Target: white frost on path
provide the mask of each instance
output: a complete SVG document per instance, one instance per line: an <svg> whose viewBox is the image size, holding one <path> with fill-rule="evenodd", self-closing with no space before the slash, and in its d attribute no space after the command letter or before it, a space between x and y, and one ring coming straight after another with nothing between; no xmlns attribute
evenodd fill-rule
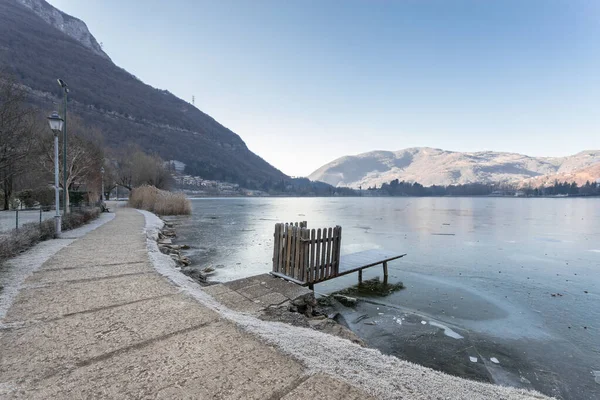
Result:
<svg viewBox="0 0 600 400"><path fill-rule="evenodd" d="M102 213L97 219L85 225L75 229L63 232L61 238L44 241L37 244L32 248L17 256L8 260L2 265L0 265L0 285L3 289L0 293L0 326L2 326L2 321L17 295L21 289L24 281L34 272L42 266L46 261L60 250L74 242L74 241L113 219L116 214L108 213Z"/></svg>
<svg viewBox="0 0 600 400"><path fill-rule="evenodd" d="M150 258L157 271L194 298L201 304L219 313L245 330L252 333L303 363L310 373L323 373L332 375L364 390L379 399L455 399L486 400L492 398L502 398L506 400L543 399L548 398L535 392L471 381L449 375L383 354L379 350L361 347L347 340L308 328L297 327L278 322L263 321L253 316L233 311L219 303L209 295L192 279L178 271L173 260L159 251L156 241L158 230L165 224L155 214L139 210L146 218L147 246Z"/></svg>

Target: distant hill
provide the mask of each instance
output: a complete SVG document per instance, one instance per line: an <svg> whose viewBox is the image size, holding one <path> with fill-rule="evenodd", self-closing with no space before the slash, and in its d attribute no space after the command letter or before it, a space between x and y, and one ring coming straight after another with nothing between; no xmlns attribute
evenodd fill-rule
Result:
<svg viewBox="0 0 600 400"><path fill-rule="evenodd" d="M186 164L186 172L206 178L234 182L246 187L259 187L267 182L276 182L288 177L251 151L239 136L193 106L165 90L155 89L113 63L83 22L58 10L43 0L0 0L0 67L12 72L32 92L32 100L46 112L56 108L61 95L56 79L63 78L70 86L69 109L82 117L86 122L98 126L105 133L105 145L117 149L128 143L135 143L148 152L156 152L166 160L176 160Z"/></svg>
<svg viewBox="0 0 600 400"><path fill-rule="evenodd" d="M600 163L600 151L584 151L572 156L564 157L534 157L518 154L487 151L470 153L449 151L425 147L421 148L412 148L396 151L375 151L352 156L346 156L333 161L321 167L310 175L309 179L325 182L334 186L363 187L380 186L395 179L421 183L425 186L476 183L489 183L506 182L517 183L523 180L553 174L567 174Z"/></svg>
<svg viewBox="0 0 600 400"><path fill-rule="evenodd" d="M560 182L577 183L580 187L589 181L591 183L596 182L600 182L600 162L593 165L582 169L580 169L570 172L565 172L554 174L544 175L537 177L527 179L521 182L521 187L528 186L534 188L542 186L552 186L556 181Z"/></svg>

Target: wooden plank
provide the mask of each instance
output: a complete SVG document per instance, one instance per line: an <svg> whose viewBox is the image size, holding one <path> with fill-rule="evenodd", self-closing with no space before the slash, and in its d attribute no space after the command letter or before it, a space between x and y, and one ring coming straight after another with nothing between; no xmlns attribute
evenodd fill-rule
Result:
<svg viewBox="0 0 600 400"><path fill-rule="evenodd" d="M300 263L301 245L300 228L296 227L294 227L295 250L294 265L294 269L292 277L298 279L300 271Z"/></svg>
<svg viewBox="0 0 600 400"><path fill-rule="evenodd" d="M303 271L302 280L308 283L308 275L310 268L310 245L309 241L310 237L310 232L305 226L303 229L303 238L305 239L303 247Z"/></svg>
<svg viewBox="0 0 600 400"><path fill-rule="evenodd" d="M279 269L279 247L280 233L279 235L280 229L280 224L275 224L274 239L273 261L273 266L272 270L275 272L279 272L278 267Z"/></svg>
<svg viewBox="0 0 600 400"><path fill-rule="evenodd" d="M341 226L337 226L338 232L338 237L336 249L336 250L335 273L336 277L339 271L339 266L341 253L342 233L342 228Z"/></svg>
<svg viewBox="0 0 600 400"><path fill-rule="evenodd" d="M315 259L316 237L316 233L315 229L311 229L309 248L310 254L310 258L309 273L307 281L311 283L314 282L315 278Z"/></svg>
<svg viewBox="0 0 600 400"><path fill-rule="evenodd" d="M338 225L338 229L339 237L337 250L336 263L336 277L339 273L340 262L341 254L342 232L342 227Z"/></svg>
<svg viewBox="0 0 600 400"><path fill-rule="evenodd" d="M302 286L306 286L308 284L307 283L293 278L282 273L274 272L270 272L271 275L275 276L294 283Z"/></svg>
<svg viewBox="0 0 600 400"><path fill-rule="evenodd" d="M304 228L299 227L298 230L299 235L298 236L298 246L300 255L299 256L299 262L297 268L297 279L302 280L300 281L305 281L304 276L305 267L304 269L305 255L305 244L302 240L304 236Z"/></svg>
<svg viewBox="0 0 600 400"><path fill-rule="evenodd" d="M326 276L327 278L331 277L331 271L332 273L331 264L331 247L333 239L332 236L332 228L328 228L327 233L328 239L327 246L326 263L325 261L326 269Z"/></svg>
<svg viewBox="0 0 600 400"><path fill-rule="evenodd" d="M280 224L280 234L279 263L278 271L283 273L285 263L284 259L286 248L286 243L287 237L285 233L285 226L284 224Z"/></svg>
<svg viewBox="0 0 600 400"><path fill-rule="evenodd" d="M322 239L321 238L320 243L326 243L327 241L327 239Z"/></svg>
<svg viewBox="0 0 600 400"><path fill-rule="evenodd" d="M320 281L322 278L321 262L320 258L321 250L321 242L320 244L321 236L321 229L320 227L317 231L317 241L315 245L316 253L316 263L315 280L313 281Z"/></svg>
<svg viewBox="0 0 600 400"><path fill-rule="evenodd" d="M290 271L290 267L292 246L292 236L291 232L290 227L291 226L287 225L285 227L286 236L287 236L286 240L287 244L285 254L285 267L283 272L285 275L289 275Z"/></svg>
<svg viewBox="0 0 600 400"><path fill-rule="evenodd" d="M373 266L394 260L405 256L407 254L402 254L377 250L369 250L340 257L340 266L338 276L343 275ZM359 263L353 261L354 258L358 258L362 261Z"/></svg>

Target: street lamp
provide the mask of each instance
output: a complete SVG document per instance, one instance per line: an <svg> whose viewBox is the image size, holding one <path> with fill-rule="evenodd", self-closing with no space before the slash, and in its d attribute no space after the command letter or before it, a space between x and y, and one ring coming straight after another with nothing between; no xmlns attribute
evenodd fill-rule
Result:
<svg viewBox="0 0 600 400"><path fill-rule="evenodd" d="M101 167L102 182L101 197L101 204L104 200L104 175L105 171L104 167Z"/></svg>
<svg viewBox="0 0 600 400"><path fill-rule="evenodd" d="M55 212L56 210L55 219L55 231L57 235L61 233L61 223L60 206L59 183L59 171L58 148L58 135L63 129L64 121L55 110L48 118L49 123L50 127L54 134L54 153L55 175Z"/></svg>
<svg viewBox="0 0 600 400"><path fill-rule="evenodd" d="M57 79L58 84L61 86L63 93L63 123L62 127L63 139L63 190L64 188L63 197L63 202L64 214L67 215L67 197L68 193L67 182L67 121L67 96L69 92L69 88L65 81L61 79Z"/></svg>

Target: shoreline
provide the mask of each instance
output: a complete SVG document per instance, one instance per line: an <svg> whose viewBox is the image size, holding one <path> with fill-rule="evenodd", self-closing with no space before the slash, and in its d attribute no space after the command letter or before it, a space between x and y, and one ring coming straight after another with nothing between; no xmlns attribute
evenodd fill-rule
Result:
<svg viewBox="0 0 600 400"><path fill-rule="evenodd" d="M455 390L449 398L487 398L503 396L508 399L517 398L548 398L538 392L474 381L450 375L391 356L384 354L375 348L361 347L356 344L329 334L279 322L266 321L228 309L210 296L198 282L180 272L175 266L175 261L170 257L161 253L158 247L158 232L164 225L164 221L152 213L142 212L145 216L148 235L148 248L157 271L191 294L204 305L212 307L224 316L237 324L243 329L251 332L297 358L316 372L326 372L331 373L352 384L361 383L359 386L377 397L389 399L398 398L397 382L389 376L384 380L380 375L382 371L394 371L400 381L411 386L421 386L421 390L429 392L436 386L438 393L447 392L449 387ZM362 365L357 371L357 365L348 365L349 358ZM317 353L310 347L321 348ZM333 360L326 355L334 355ZM423 388L429 383L431 387Z"/></svg>

